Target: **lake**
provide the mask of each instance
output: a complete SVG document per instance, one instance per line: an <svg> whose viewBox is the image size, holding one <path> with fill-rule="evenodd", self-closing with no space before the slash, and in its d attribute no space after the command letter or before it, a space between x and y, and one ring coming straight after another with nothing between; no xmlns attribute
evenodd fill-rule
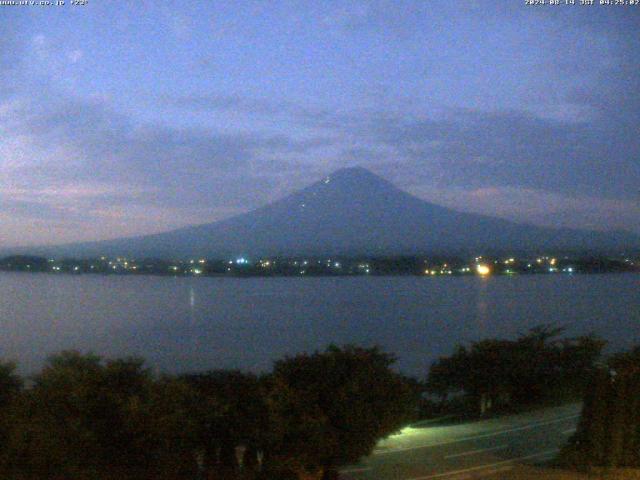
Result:
<svg viewBox="0 0 640 480"><path fill-rule="evenodd" d="M328 343L370 345L378 344L398 356L397 368L406 373L423 377L434 358L451 353L457 343L491 337L513 337L542 322L566 326L569 335L596 333L609 341L609 350L624 349L640 342L640 274L576 275L546 275L479 277L335 277L313 278L179 278L144 276L54 275L48 274L0 273L0 358L17 360L22 374L36 371L49 354L65 349L90 351L107 356L143 356L153 368L171 373L219 368L238 368L256 371L269 370L272 361L284 355L324 348Z"/></svg>

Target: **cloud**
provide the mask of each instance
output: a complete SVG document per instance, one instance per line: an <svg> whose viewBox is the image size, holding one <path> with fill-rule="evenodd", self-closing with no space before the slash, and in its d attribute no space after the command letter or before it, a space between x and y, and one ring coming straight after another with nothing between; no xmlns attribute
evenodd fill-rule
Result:
<svg viewBox="0 0 640 480"><path fill-rule="evenodd" d="M162 21L176 38L181 41L188 40L192 35L194 27L192 18L176 10L175 6L171 7L163 6L160 11Z"/></svg>
<svg viewBox="0 0 640 480"><path fill-rule="evenodd" d="M3 80L0 84L0 101L5 98L15 94L18 72L21 65L23 56L27 47L22 39L20 35L26 22L23 8L12 9L13 15L0 16L0 31L2 31L2 35L0 35L0 72L2 72Z"/></svg>
<svg viewBox="0 0 640 480"><path fill-rule="evenodd" d="M244 97L239 95L219 93L215 94L187 95L175 97L165 97L162 102L169 106L197 111L233 111L259 115L285 114L290 112L291 106L287 103L268 100Z"/></svg>
<svg viewBox="0 0 640 480"><path fill-rule="evenodd" d="M78 49L71 51L67 54L67 58L69 59L70 63L74 64L78 62L82 59L83 55L83 51Z"/></svg>
<svg viewBox="0 0 640 480"><path fill-rule="evenodd" d="M485 112L468 110L452 112L447 118L411 118L393 117L367 118L360 127L360 133L395 150L397 155L404 159L408 171L423 172L423 181L430 177L440 185L463 186L474 188L495 186L532 188L543 191L567 194L583 194L613 198L638 199L640 179L640 139L634 132L633 123L623 121L613 125L600 116L591 122L563 122L516 111Z"/></svg>
<svg viewBox="0 0 640 480"><path fill-rule="evenodd" d="M631 230L639 233L640 202L632 200L608 199L585 195L566 195L525 188L503 187L491 187L470 189L458 187L439 187L416 185L411 191L421 197L447 206L454 209L494 216L498 216L522 223L531 223L553 227L575 227L593 230Z"/></svg>
<svg viewBox="0 0 640 480"><path fill-rule="evenodd" d="M346 163L373 167L384 175L390 165L402 164L412 178L396 178L404 185L419 182L468 188L507 187L529 189L565 195L589 195L606 198L637 199L640 192L640 141L635 120L640 111L639 100L631 93L614 96L615 86L611 86L611 93L604 89L584 92L573 91L567 95L566 104L547 111L542 107L539 113L522 110L505 110L443 109L436 113L426 113L368 110L355 110L347 113L333 112L290 104L228 95L214 95L182 97L173 101L173 106L214 111L241 111L253 116L278 115L282 121L304 126L312 132L323 132L327 140L323 146L333 145L330 163L338 167ZM625 75L612 76L613 85L622 86Z"/></svg>
<svg viewBox="0 0 640 480"><path fill-rule="evenodd" d="M0 211L24 218L86 219L90 222L118 210L124 222L134 209L146 209L150 222L154 214L163 226L168 212L173 212L175 226L183 225L186 220L196 223L263 204L277 187L277 179L282 167L277 158L313 148L314 140L298 141L284 135L269 135L258 133L221 134L206 128L182 129L136 123L126 116L115 112L101 100L93 101L51 97L48 93L29 100L22 98L0 103L0 177L2 181Z"/></svg>
<svg viewBox="0 0 640 480"><path fill-rule="evenodd" d="M271 117L275 116L281 119L304 124L310 127L319 127L325 124L325 126L339 118L339 113L328 109L305 106L291 101L259 98L227 93L209 93L207 94L196 94L177 96L163 96L160 103L166 106L179 108L190 111L219 112L236 112L254 116Z"/></svg>

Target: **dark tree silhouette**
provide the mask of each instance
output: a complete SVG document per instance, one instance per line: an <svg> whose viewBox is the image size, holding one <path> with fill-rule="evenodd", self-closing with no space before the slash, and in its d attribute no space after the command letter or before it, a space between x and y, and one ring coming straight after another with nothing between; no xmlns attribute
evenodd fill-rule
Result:
<svg viewBox="0 0 640 480"><path fill-rule="evenodd" d="M495 405L521 405L538 402L550 398L565 397L569 395L581 396L586 380L594 370L605 342L592 336L564 339L557 338L564 329L541 326L532 329L526 334L515 340L488 339L472 343L469 347L459 345L452 356L439 358L431 367L427 379L427 390L440 397L444 401L450 393L462 393L475 400L481 415Z"/></svg>
<svg viewBox="0 0 640 480"><path fill-rule="evenodd" d="M252 464L268 444L269 429L267 407L265 400L266 394L263 383L256 375L233 370L217 370L198 374L186 375L182 378L193 388L197 395L198 405L194 413L198 425L199 437L206 454L207 465L219 465L236 466L235 447L242 445L246 448L245 464Z"/></svg>
<svg viewBox="0 0 640 480"><path fill-rule="evenodd" d="M301 479L322 477L323 473L336 466L355 461L371 452L377 441L395 431L413 416L417 403L417 396L410 383L390 368L396 359L376 348L367 349L350 346L342 348L331 346L324 352L311 355L303 354L276 362L271 380L269 404L274 432L274 447L271 455L281 464L285 465Z"/></svg>
<svg viewBox="0 0 640 480"><path fill-rule="evenodd" d="M134 472L139 471L171 473L184 470L193 464L192 454L194 446L193 430L189 415L191 401L196 397L186 384L171 379L154 381L140 359L123 359L105 362L98 356L68 351L51 357L40 373L34 377L34 386L25 390L13 404L10 413L11 428L8 434L2 462L5 470L29 474L36 478L84 478L92 472Z"/></svg>
<svg viewBox="0 0 640 480"><path fill-rule="evenodd" d="M561 457L565 463L578 467L590 466L613 467L640 467L640 346L631 351L616 355L591 378L591 384L585 399L583 410L578 428L569 445L562 453Z"/></svg>

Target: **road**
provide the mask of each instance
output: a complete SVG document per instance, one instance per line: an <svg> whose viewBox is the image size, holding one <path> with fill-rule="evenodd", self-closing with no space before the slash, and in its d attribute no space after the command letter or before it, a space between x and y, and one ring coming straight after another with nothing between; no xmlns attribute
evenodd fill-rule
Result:
<svg viewBox="0 0 640 480"><path fill-rule="evenodd" d="M581 405L577 403L527 413L473 422L444 425L428 424L416 424L380 442L372 454L358 464L343 468L340 473L342 479L365 480L414 480L478 478L491 476L495 472L507 470L519 463L535 464L553 458L575 430L579 417Z"/></svg>

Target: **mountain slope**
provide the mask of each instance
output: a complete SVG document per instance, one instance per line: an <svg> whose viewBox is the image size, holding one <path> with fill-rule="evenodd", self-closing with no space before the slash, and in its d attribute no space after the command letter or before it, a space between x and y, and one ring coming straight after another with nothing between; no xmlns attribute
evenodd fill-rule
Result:
<svg viewBox="0 0 640 480"><path fill-rule="evenodd" d="M97 255L157 256L168 257L197 256L216 257L234 255L367 254L406 254L439 252L522 251L553 249L598 250L640 246L640 238L624 231L607 233L537 227L479 215L459 212L429 203L412 196L363 168L356 167L340 170L313 185L259 209L218 222L148 236L64 246L62 250L65 254L86 256Z"/></svg>

